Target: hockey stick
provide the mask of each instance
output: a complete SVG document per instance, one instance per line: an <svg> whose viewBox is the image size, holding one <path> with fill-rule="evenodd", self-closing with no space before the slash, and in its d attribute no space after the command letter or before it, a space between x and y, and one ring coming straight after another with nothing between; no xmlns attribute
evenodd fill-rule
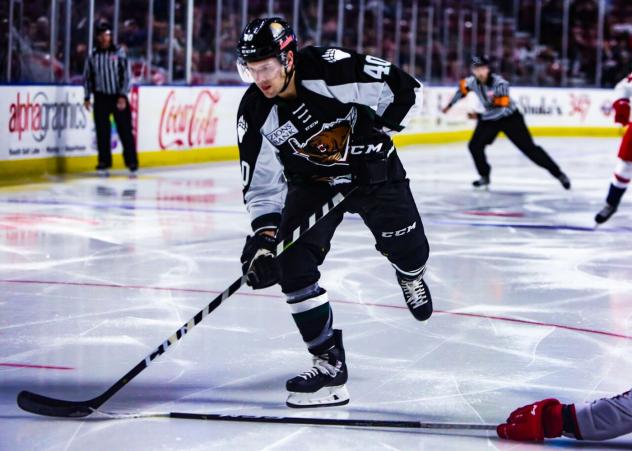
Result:
<svg viewBox="0 0 632 451"><path fill-rule="evenodd" d="M119 414L95 410L95 413L114 419L157 418L169 418L237 422L262 423L291 424L312 425L366 427L397 428L428 429L457 430L496 430L496 425L484 424L452 423L438 423L414 421L351 419L290 417L261 416L210 414L175 412L157 413Z"/></svg>
<svg viewBox="0 0 632 451"><path fill-rule="evenodd" d="M86 417L103 404L141 372L156 358L162 354L185 335L220 305L224 301L234 294L247 280L247 275L240 277L181 327L102 394L94 398L83 401L74 401L57 399L37 394L26 390L19 393L17 399L18 405L25 411L42 415L60 417ZM286 250L357 188L353 187L346 196L339 193L335 195L317 211L312 214L305 223L295 229L290 236L285 237L277 246L277 256Z"/></svg>

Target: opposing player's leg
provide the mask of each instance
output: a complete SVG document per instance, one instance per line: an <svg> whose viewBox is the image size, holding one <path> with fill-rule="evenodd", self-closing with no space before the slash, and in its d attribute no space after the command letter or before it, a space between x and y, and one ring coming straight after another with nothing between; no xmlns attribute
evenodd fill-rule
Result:
<svg viewBox="0 0 632 451"><path fill-rule="evenodd" d="M546 151L541 147L535 144L521 114L517 112L503 120L503 131L514 145L528 158L537 165L549 171L551 175L557 179L565 189L570 189L571 185L570 180L567 175L563 173L559 167Z"/></svg>
<svg viewBox="0 0 632 451"><path fill-rule="evenodd" d="M313 360L312 368L287 381L286 385L289 395L286 404L290 407L319 407L345 404L349 402L349 395L345 386L347 375L344 350L342 346L342 332L333 330L333 314L326 291L318 285L320 274L317 267L323 262L330 247L330 241L343 216L343 209L333 211L291 247L278 257L281 269L281 286L291 311L292 316ZM283 212L279 235L282 236L292 230L307 214L333 196L334 192L327 184L316 183L308 185L290 185Z"/></svg>
<svg viewBox="0 0 632 451"><path fill-rule="evenodd" d="M606 200L606 205L599 211L595 217L595 222L598 224L602 224L612 217L617 210L622 197L626 190L632 178L632 161L627 161L619 159L614 172L613 177Z"/></svg>
<svg viewBox="0 0 632 451"><path fill-rule="evenodd" d="M483 121L479 120L468 146L478 173L481 177L471 184L477 188L486 188L490 183L490 177L491 167L488 162L485 153L485 147L494 141L499 131L498 126L494 121Z"/></svg>
<svg viewBox="0 0 632 451"><path fill-rule="evenodd" d="M357 210L375 237L377 250L388 258L395 270L397 278L402 290L406 304L415 318L421 321L427 320L431 316L433 309L429 288L423 278L429 253L429 247L420 216L409 187L409 181L405 179L389 182L379 186L367 194L354 196L348 208Z"/></svg>

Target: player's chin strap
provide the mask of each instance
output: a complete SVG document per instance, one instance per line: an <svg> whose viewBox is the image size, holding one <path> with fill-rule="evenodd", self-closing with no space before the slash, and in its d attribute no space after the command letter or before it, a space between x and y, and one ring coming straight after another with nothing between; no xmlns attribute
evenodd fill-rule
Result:
<svg viewBox="0 0 632 451"><path fill-rule="evenodd" d="M289 73L286 68L285 70L286 74L285 81L283 87L279 92L279 94L284 92L286 90L290 83L293 77L295 71L294 67Z"/></svg>
<svg viewBox="0 0 632 451"><path fill-rule="evenodd" d="M283 59L286 61L283 61L285 74L285 79L283 87L279 92L279 94L284 92L288 87L290 83L291 82L295 72L295 64L293 64L292 70L288 72L287 67L287 57L286 55Z"/></svg>

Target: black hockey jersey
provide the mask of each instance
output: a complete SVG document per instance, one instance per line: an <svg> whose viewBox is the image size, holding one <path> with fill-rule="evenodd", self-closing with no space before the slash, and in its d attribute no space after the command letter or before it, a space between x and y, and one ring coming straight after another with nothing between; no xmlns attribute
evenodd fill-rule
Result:
<svg viewBox="0 0 632 451"><path fill-rule="evenodd" d="M242 176L244 201L250 214L253 231L278 226L286 192L286 180L326 180L331 183L351 177L350 160L363 154L380 151L394 151L390 133L402 130L420 103L422 84L397 67L384 60L344 49L308 46L298 51L295 75L297 98L289 100L279 98L267 99L253 83L244 95L238 109L237 130Z"/></svg>

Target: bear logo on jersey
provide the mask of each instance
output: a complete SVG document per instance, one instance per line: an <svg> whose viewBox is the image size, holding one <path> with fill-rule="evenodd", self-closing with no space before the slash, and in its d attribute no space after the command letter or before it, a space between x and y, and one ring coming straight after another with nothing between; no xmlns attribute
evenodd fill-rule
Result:
<svg viewBox="0 0 632 451"><path fill-rule="evenodd" d="M347 164L348 147L350 139L357 116L356 109L352 108L346 117L329 123L323 124L319 131L314 134L303 143L299 143L296 138L290 138L288 141L296 155L300 156L316 164L326 166L331 166L339 164Z"/></svg>

